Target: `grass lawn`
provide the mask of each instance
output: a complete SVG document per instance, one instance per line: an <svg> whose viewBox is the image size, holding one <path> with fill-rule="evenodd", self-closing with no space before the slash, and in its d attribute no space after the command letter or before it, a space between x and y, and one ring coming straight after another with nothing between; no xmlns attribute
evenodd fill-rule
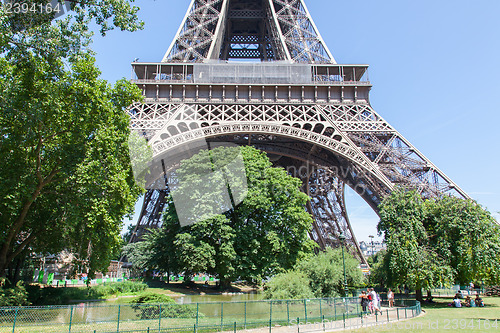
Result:
<svg viewBox="0 0 500 333"><path fill-rule="evenodd" d="M435 304L422 303L422 308L425 312L424 315L413 319L392 323L392 325L383 325L375 327L353 330L350 332L398 332L402 331L415 332L453 332L457 331L478 332L500 332L500 297L482 297L486 306L482 308L475 307L471 308L464 307L460 308L454 308L447 305L452 302L452 298L434 298Z"/></svg>

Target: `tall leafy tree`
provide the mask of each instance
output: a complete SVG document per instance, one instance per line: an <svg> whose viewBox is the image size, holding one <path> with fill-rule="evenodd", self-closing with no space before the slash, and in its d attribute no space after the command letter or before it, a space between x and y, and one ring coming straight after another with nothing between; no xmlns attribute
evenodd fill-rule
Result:
<svg viewBox="0 0 500 333"><path fill-rule="evenodd" d="M380 206L380 222L378 226L379 233L383 233L387 246L387 251L379 268L385 270L387 284L391 286L407 286L417 291L417 298L422 299L422 288L427 290L454 282L465 283L474 280L493 282L498 281L499 277L500 240L498 236L499 226L489 213L474 201L444 196L430 200L424 200L416 191L397 188L391 195L384 199Z"/></svg>
<svg viewBox="0 0 500 333"><path fill-rule="evenodd" d="M72 1L73 13L54 21L55 14L44 11L8 13L1 7L0 14L0 157L0 275L27 251L53 252L66 248L78 255L79 264L91 273L107 267L113 249L120 241L119 233L122 216L133 208L133 204L140 191L134 184L127 148L128 131L128 118L124 111L127 106L141 98L138 89L123 79L113 86L99 78L100 73L88 47L92 38L87 25L94 20L104 33L114 27L132 31L142 27L136 16L137 9L126 0ZM51 2L47 1L25 1L28 5Z"/></svg>
<svg viewBox="0 0 500 333"><path fill-rule="evenodd" d="M301 261L297 266L297 271L301 272L309 278L310 286L316 297L333 297L343 295L344 291L344 274L343 276L344 265L341 249L333 249L329 248L324 251L306 260ZM345 256L345 262L346 280L347 286L352 288L360 286L364 281L364 277L361 270L358 268L359 263L350 253L346 251Z"/></svg>
<svg viewBox="0 0 500 333"><path fill-rule="evenodd" d="M301 181L290 176L282 168L273 168L266 154L252 147L220 148L204 151L183 162L181 167L176 173L179 178L178 196L191 200L191 210L201 216L208 214L192 225L181 226L173 201L169 202L162 231L165 235L164 242L156 246L168 254L164 269L173 272L184 272L188 275L199 272L217 275L224 286L237 278L253 281L259 281L263 278L292 268L298 260L311 252L315 245L308 236L313 220L304 208L309 197L299 191ZM222 173L213 172L207 175L206 170L222 170L241 152L243 158L245 175L248 191L245 196L241 196L242 201L234 199L240 195L236 193L243 185L240 180L232 174L234 170L228 169ZM226 188L230 194L232 204L224 214L209 214L221 204L221 191L213 191L214 184L225 184L225 179L235 180Z"/></svg>
<svg viewBox="0 0 500 333"><path fill-rule="evenodd" d="M429 243L444 260L453 268L455 281L460 284L466 285L472 281L494 284L500 282L500 226L490 213L472 200L464 200L453 197L444 197L439 199L426 201L428 216L424 223L429 236Z"/></svg>

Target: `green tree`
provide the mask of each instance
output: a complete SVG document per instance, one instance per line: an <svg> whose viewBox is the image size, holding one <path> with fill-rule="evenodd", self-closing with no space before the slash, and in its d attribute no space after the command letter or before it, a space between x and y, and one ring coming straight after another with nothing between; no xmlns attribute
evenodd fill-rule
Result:
<svg viewBox="0 0 500 333"><path fill-rule="evenodd" d="M304 272L294 270L284 273L280 273L276 275L265 285L264 292L264 297L267 299L305 299L314 297L314 294L311 288L309 279Z"/></svg>
<svg viewBox="0 0 500 333"><path fill-rule="evenodd" d="M193 203L190 207L193 213L204 217L192 225L181 226L172 198L170 198L162 231L164 235L154 247L160 249L165 260L162 269L172 272L185 272L188 276L198 271L218 276L222 284L226 285L231 281L239 278L251 281L259 281L263 278L292 268L299 259L311 252L315 245L308 236L313 220L304 208L309 197L299 191L301 181L286 174L283 169L273 168L266 154L252 147L230 148L220 147L209 151L203 151L182 163L181 167L176 173L179 178L178 196L189 199ZM226 189L231 195L232 206L223 214L210 214L221 201L222 191L213 190L214 184L225 184L225 178L234 180ZM236 192L245 186L232 169L224 169L238 154L242 155L248 191L246 195ZM207 175L207 170L226 170L222 173L213 172Z"/></svg>
<svg viewBox="0 0 500 333"><path fill-rule="evenodd" d="M455 281L463 286L472 281L494 284L500 282L500 226L488 211L472 200L465 200L454 197L443 197L443 198L427 201L428 216L425 222L426 229L429 235L429 243L444 260L453 268Z"/></svg>
<svg viewBox="0 0 500 333"><path fill-rule="evenodd" d="M422 288L427 290L454 282L464 283L473 280L485 281L493 283L499 280L499 250L500 242L498 234L499 226L489 213L476 203L472 201L445 196L430 200L423 200L416 191L397 188L391 195L384 199L380 206L380 222L378 226L379 233L384 233L387 249L381 268L386 271L386 280L388 285L393 287L405 285L416 290L418 299L422 299Z"/></svg>
<svg viewBox="0 0 500 333"><path fill-rule="evenodd" d="M386 261L387 255L387 250L382 250L367 258L368 263L370 266L369 285L384 287L388 285L387 274L389 267L387 259Z"/></svg>
<svg viewBox="0 0 500 333"><path fill-rule="evenodd" d="M422 288L428 290L452 282L451 268L434 251L428 244L428 236L423 223L427 215L426 207L420 195L414 190L408 191L402 188L397 188L387 197L383 201L379 207L380 221L377 228L380 233L384 233L387 250L386 256L387 278L388 284L393 287L405 285L416 290L418 300L422 300Z"/></svg>
<svg viewBox="0 0 500 333"><path fill-rule="evenodd" d="M336 297L344 294L344 282L342 253L342 249L334 249L328 248L324 251L306 260L301 261L297 266L297 270L305 274L310 279L310 286L316 297ZM350 253L346 252L345 257L346 283L351 288L360 286L364 281L364 277L359 267L359 263Z"/></svg>
<svg viewBox="0 0 500 333"><path fill-rule="evenodd" d="M77 254L78 264L90 273L107 267L113 249L118 246L121 220L125 213L130 212L140 191L134 184L127 148L129 118L123 110L133 102L142 99L139 90L125 80L120 80L113 87L99 77L100 73L88 47L91 40L87 25L94 19L104 33L114 27L132 31L142 27L136 16L137 9L124 0L73 1L74 14L53 22L53 14L35 13L10 14L0 9L0 114L0 226L0 275L4 274L13 261L29 251L53 253L65 248Z"/></svg>
<svg viewBox="0 0 500 333"><path fill-rule="evenodd" d="M291 299L315 297L321 298L326 297L336 297L344 294L344 282L342 253L342 249L333 249L329 248L323 252L300 261L292 271L274 276L266 285L265 290L265 297L271 299ZM351 290L360 286L366 281L359 267L359 263L350 253L346 253L345 258L346 280L348 286Z"/></svg>

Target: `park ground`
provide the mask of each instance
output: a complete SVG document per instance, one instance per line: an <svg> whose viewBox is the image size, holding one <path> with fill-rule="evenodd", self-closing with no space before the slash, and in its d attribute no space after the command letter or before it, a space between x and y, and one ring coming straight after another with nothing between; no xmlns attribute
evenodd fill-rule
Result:
<svg viewBox="0 0 500 333"><path fill-rule="evenodd" d="M357 332L361 333L370 332L399 332L403 331L412 332L454 332L458 331L477 332L500 332L500 297L483 297L485 307L481 308L477 307L471 308L464 307L460 308L454 308L447 305L453 301L451 297L433 298L437 302L433 304L423 303L422 308L425 313L415 319L404 320L387 325L382 325L374 327L352 330L347 330L350 332Z"/></svg>
<svg viewBox="0 0 500 333"><path fill-rule="evenodd" d="M149 280L144 282L149 286L145 290L133 292L108 292L108 290L97 286L92 286L104 292L101 296L97 298L86 293L87 287L69 287L63 292L66 296L61 299L62 303L57 304L70 304L84 302L99 302L106 301L118 304L129 303L135 297L142 295L151 293L165 295L172 297L193 296L201 296L206 295L208 301L222 301L215 299L209 299L213 295L225 295L245 293L254 293L262 289L261 287L249 285L244 283L233 283L230 287L223 289L218 288L213 281L207 284L200 282L194 282L189 284L185 284L181 282L171 282L168 284L165 282L157 280Z"/></svg>
<svg viewBox="0 0 500 333"><path fill-rule="evenodd" d="M208 285L201 282L194 282L189 285L184 284L180 282L171 282L168 284L164 282L152 280L148 282L149 287L147 291L165 294L169 296L201 295L208 294L237 293L246 293L259 290L259 287L253 286L243 283L234 283L228 288L222 290L217 287L214 282L210 282Z"/></svg>

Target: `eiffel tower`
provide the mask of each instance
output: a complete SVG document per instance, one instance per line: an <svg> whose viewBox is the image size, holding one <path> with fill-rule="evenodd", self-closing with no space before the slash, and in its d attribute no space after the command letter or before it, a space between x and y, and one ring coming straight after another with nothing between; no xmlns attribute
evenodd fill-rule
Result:
<svg viewBox="0 0 500 333"><path fill-rule="evenodd" d="M370 84L367 65L347 65L337 64L316 27L303 0L192 0L181 26L162 61L157 63L133 63L133 80L143 92L145 103L130 106L131 129L145 136L157 157L187 147L197 140L203 139L209 143L230 142L240 145L251 145L266 152L275 165L284 167L291 174L303 180L303 190L312 198L307 207L314 219L311 237L323 248L340 246L339 236L343 234L350 249L362 263L366 263L354 234L347 214L344 195L346 185L352 188L377 212L378 203L398 185L414 188L427 197L449 194L467 198L466 194L374 110L369 103ZM168 189L151 188L147 192L132 241L136 241L145 229L161 226L161 213L165 208ZM177 162L172 158L162 161L163 172Z"/></svg>

